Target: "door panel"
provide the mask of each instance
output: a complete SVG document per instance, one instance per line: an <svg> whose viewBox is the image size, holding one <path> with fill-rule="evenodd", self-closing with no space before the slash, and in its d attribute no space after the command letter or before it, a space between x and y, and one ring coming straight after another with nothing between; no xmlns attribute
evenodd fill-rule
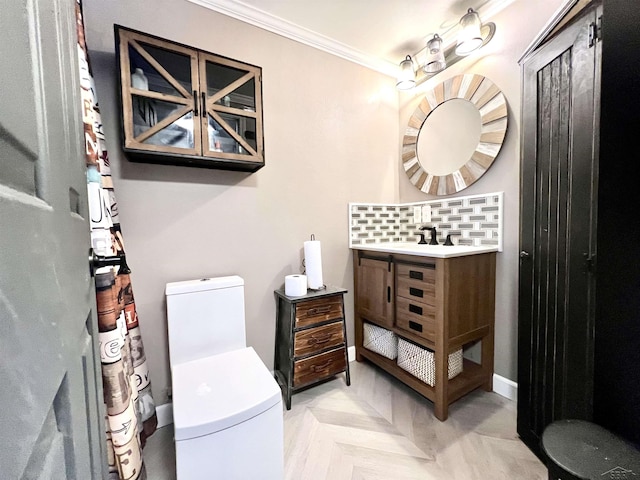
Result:
<svg viewBox="0 0 640 480"><path fill-rule="evenodd" d="M596 79L596 48L590 47L588 42L589 24L595 20L595 11L591 10L536 52L524 65L521 201L521 251L519 297L519 315L518 432L531 449L539 453L539 438L545 426L557 418L588 418L592 416L593 280L585 255L595 250L592 218L595 202L595 118L594 83Z"/></svg>
<svg viewBox="0 0 640 480"><path fill-rule="evenodd" d="M357 312L362 319L375 322L381 326L392 328L394 319L395 292L393 287L394 273L394 265L390 258L383 257L379 259L373 258L366 258L362 256L354 260L358 262L356 285L356 295L358 299Z"/></svg>
<svg viewBox="0 0 640 480"><path fill-rule="evenodd" d="M256 107L261 104L261 72L260 68L203 52L199 52L199 64L200 86L203 93L202 137L203 155L216 157L220 152L228 153L229 158L240 160L263 161L262 152L262 118Z"/></svg>
<svg viewBox="0 0 640 480"><path fill-rule="evenodd" d="M201 150L200 137L198 66L195 51L180 45L118 27L116 33L120 53L120 81L123 88L122 103L125 138L125 147L155 152L160 151L189 155L199 155Z"/></svg>
<svg viewBox="0 0 640 480"><path fill-rule="evenodd" d="M76 51L75 2L68 0L34 0L5 4L0 20L0 28L6 35L0 49L5 64L12 67L0 69L0 207L0 350L2 357L0 364L0 460L3 478L58 478L77 479L100 478L102 470L101 411L102 394L95 339L86 328L96 322L92 312L94 297L86 256L89 249L86 190Z"/></svg>

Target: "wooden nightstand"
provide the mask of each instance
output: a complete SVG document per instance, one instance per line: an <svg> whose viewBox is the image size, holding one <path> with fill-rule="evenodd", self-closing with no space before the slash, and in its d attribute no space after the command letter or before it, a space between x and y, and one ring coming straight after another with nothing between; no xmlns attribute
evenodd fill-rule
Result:
<svg viewBox="0 0 640 480"><path fill-rule="evenodd" d="M345 372L347 385L350 385L350 378L347 351L347 340L344 315L344 294L348 290L329 286L319 291L309 291L305 296L293 297L287 296L282 288L275 291L277 305L276 310L277 319L274 368L274 374L284 394L287 410L291 409L291 394L324 381L341 372Z"/></svg>

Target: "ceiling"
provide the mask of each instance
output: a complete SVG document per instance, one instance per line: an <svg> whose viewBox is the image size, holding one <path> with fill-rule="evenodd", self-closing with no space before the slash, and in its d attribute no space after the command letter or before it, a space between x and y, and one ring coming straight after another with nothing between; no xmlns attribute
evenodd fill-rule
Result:
<svg viewBox="0 0 640 480"><path fill-rule="evenodd" d="M411 55L423 49L433 33L437 33L444 39L445 47L454 43L460 17L471 7L478 11L483 22L490 21L497 13L516 0L242 0L188 0L200 5L366 66L389 75L396 75L398 64L407 54Z"/></svg>

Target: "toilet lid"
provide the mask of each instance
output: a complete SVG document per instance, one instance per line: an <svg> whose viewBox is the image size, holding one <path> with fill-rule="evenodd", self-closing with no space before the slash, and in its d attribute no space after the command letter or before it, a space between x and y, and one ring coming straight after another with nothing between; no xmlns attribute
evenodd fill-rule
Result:
<svg viewBox="0 0 640 480"><path fill-rule="evenodd" d="M172 367L173 405L175 440L184 440L210 434L238 424L267 410L281 401L281 392L277 383L252 347L248 347L177 365Z"/></svg>

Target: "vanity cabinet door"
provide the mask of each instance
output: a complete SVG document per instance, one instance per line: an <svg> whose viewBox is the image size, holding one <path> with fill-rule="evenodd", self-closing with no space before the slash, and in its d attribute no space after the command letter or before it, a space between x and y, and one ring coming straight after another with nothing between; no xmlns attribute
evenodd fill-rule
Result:
<svg viewBox="0 0 640 480"><path fill-rule="evenodd" d="M120 78L122 90L122 110L125 148L158 153L162 152L186 155L198 155L201 151L201 142L198 101L198 74L197 51L188 48L121 28L118 32L120 61Z"/></svg>
<svg viewBox="0 0 640 480"><path fill-rule="evenodd" d="M357 311L362 318L389 328L393 328L394 320L395 295L393 282L394 276L394 263L387 257L370 257L361 256L354 261L358 262L356 272L356 287Z"/></svg>

